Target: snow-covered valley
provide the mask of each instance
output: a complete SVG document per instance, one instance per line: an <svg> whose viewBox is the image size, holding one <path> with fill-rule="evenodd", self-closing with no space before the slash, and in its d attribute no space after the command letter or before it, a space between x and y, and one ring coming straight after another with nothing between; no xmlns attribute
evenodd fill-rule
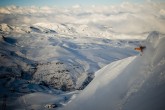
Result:
<svg viewBox="0 0 165 110"><path fill-rule="evenodd" d="M0 61L0 105L2 105L2 110L7 109L35 109L39 110L44 109L54 109L79 110L83 109L90 110L110 110L131 110L136 108L136 99L140 104L142 99L148 100L144 91L154 90L150 95L156 94L155 87L161 87L164 83L164 52L163 48L164 42L164 27L165 21L164 4L146 4L142 5L134 4L124 3L118 6L103 6L99 7L95 6L85 8L80 6L68 8L46 7L20 7L12 6L0 8ZM146 45L147 48L142 56L133 49L140 45ZM144 108L142 107L136 110L144 110ZM159 89L163 91L163 87ZM132 8L136 6L136 9Z"/></svg>

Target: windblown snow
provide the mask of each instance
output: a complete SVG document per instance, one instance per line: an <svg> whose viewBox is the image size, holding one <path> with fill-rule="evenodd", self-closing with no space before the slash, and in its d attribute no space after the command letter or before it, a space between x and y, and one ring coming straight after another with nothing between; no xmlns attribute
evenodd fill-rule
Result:
<svg viewBox="0 0 165 110"><path fill-rule="evenodd" d="M32 109L39 110L52 109L79 110L129 110L164 109L163 103L164 95L164 56L165 54L163 49L164 43L165 27L165 6L164 2L160 3L152 2L147 2L143 4L123 3L119 5L103 6L91 6L86 7L77 5L72 7L65 8L59 7L22 7L14 6L0 7L0 92L0 107L2 104L2 110L9 109ZM133 49L140 45L145 45L146 47L142 56Z"/></svg>

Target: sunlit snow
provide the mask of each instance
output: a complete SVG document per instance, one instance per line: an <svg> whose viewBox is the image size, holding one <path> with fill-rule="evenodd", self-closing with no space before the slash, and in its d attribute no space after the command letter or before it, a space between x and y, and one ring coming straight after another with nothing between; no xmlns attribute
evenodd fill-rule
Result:
<svg viewBox="0 0 165 110"><path fill-rule="evenodd" d="M0 7L0 92L0 105L2 105L2 109L35 109L39 110L44 109L86 110L153 110L164 109L163 103L164 97L164 59L165 55L164 50L165 20L165 4L163 3L147 2L143 4L123 3L118 5L104 6L83 6L79 5L67 8L57 7L37 7L33 6L29 7L22 7L14 6ZM133 49L141 45L145 45L146 47L143 54L141 54Z"/></svg>

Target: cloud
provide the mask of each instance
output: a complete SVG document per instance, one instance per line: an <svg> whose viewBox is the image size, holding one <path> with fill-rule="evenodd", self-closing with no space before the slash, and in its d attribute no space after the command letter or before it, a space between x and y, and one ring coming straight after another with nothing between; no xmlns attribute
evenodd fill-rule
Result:
<svg viewBox="0 0 165 110"><path fill-rule="evenodd" d="M102 31L106 29L100 29L101 26L107 27L106 32L118 34L131 34L136 33L134 34L146 33L152 31L158 31L164 33L165 31L164 24L165 26L165 3L159 3L149 2L141 4L137 4L125 2L119 5L103 6L91 6L85 7L78 5L69 8L51 7L37 7L33 6L29 7L18 7L14 6L2 7L0 9L0 23L6 23L12 25L23 25L21 24L32 25L38 23L49 23L70 24L74 24L91 26L95 26L95 28L99 28L101 32Z"/></svg>

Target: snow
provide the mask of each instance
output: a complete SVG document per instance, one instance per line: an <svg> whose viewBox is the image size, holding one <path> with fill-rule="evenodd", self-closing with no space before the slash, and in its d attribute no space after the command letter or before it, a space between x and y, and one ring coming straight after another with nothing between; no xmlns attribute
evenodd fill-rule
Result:
<svg viewBox="0 0 165 110"><path fill-rule="evenodd" d="M102 109L107 110L111 109L112 110L142 110L147 109L151 110L160 109L164 109L165 107L163 103L164 99L165 99L164 94L165 89L163 87L165 83L164 74L165 68L164 70L165 62L164 63L165 53L164 49L165 41L165 37L156 32L152 32L148 37L144 45L146 45L146 50L144 50L144 54L141 56L136 56L123 59L112 63L106 66L100 70L96 72L96 77L92 81L74 100L64 107L65 110L98 110Z"/></svg>
<svg viewBox="0 0 165 110"><path fill-rule="evenodd" d="M130 38L137 39L141 38L145 39L149 32L155 31L159 31L160 33L164 33L164 7L164 3L154 3L149 3L139 4L127 3L123 3L118 5L102 6L93 6L85 7L75 5L79 8L71 8L49 7L22 7L10 6L1 8L1 18L0 22L5 23L9 25L20 26L25 25L38 26L41 30L41 27L51 29L61 34L69 35L97 37L125 39ZM13 13L11 14L6 14L6 12Z"/></svg>
<svg viewBox="0 0 165 110"><path fill-rule="evenodd" d="M48 109L48 107L46 105L53 102L55 103L59 101L60 100L64 100L62 99L61 99L57 96L51 94L43 93L30 93L32 94L28 94L21 97L19 99L14 102L15 103L17 103L13 105L17 106L15 108L16 110L18 106L19 110L20 109L22 108L23 110L26 106L26 109Z"/></svg>
<svg viewBox="0 0 165 110"><path fill-rule="evenodd" d="M0 7L0 90L0 105L6 103L8 109L14 108L17 109L47 109L55 107L55 109L60 108L78 110L82 105L87 104L86 108L87 110L91 108L105 109L112 108L112 110L120 108L125 109L131 107L131 100L133 104L135 99L137 99L139 94L142 96L138 100L143 100L143 89L147 91L145 85L148 87L148 79L151 83L151 85L163 85L164 79L164 74L163 69L164 63L163 38L165 30L164 25L164 9L165 11L164 3L151 3L141 4L125 3L117 5L107 6L92 6L86 7L78 5L69 8L55 7L37 7L33 6L29 7L20 7L14 6ZM136 47L143 44L147 46L144 55L140 56L134 49ZM156 76L155 72L161 73ZM155 82L149 80L153 78ZM137 92L137 95L131 95ZM5 97L8 101L5 102ZM155 91L150 93L154 94ZM155 76L157 80L154 79Z"/></svg>

